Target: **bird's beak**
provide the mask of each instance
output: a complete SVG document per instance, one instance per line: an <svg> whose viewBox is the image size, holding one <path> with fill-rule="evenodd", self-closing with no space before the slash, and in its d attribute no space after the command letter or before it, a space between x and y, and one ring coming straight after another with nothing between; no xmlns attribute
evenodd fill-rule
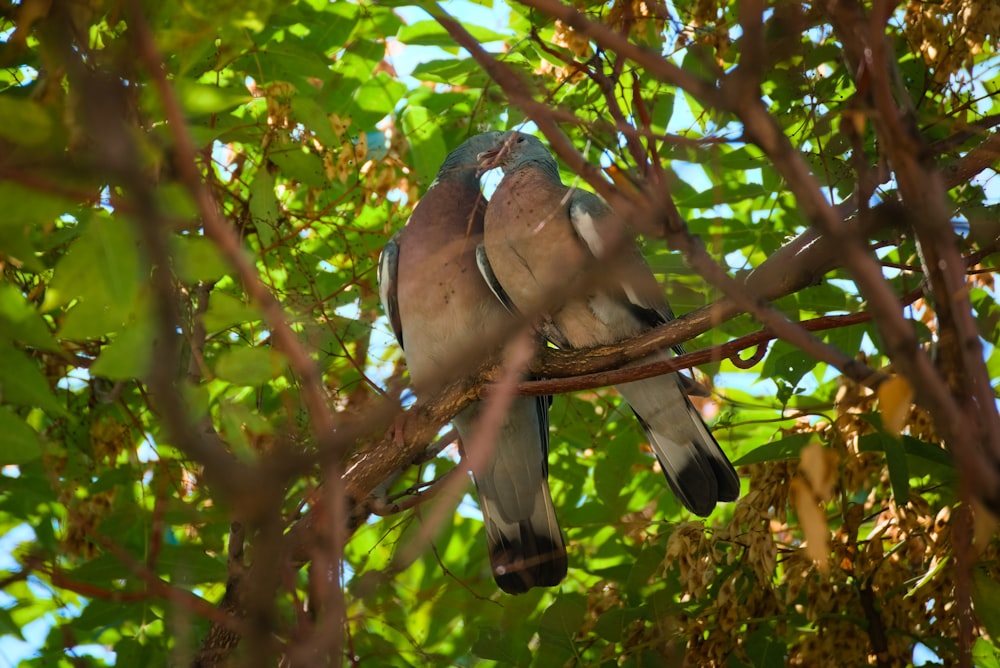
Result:
<svg viewBox="0 0 1000 668"><path fill-rule="evenodd" d="M481 171L485 172L499 166L501 155L504 151L505 144L502 143L492 149L477 154L477 161Z"/></svg>
<svg viewBox="0 0 1000 668"><path fill-rule="evenodd" d="M500 141L491 149L477 154L477 161L479 165L480 171L484 173L501 165L510 153L510 149L515 133L507 133L509 134Z"/></svg>

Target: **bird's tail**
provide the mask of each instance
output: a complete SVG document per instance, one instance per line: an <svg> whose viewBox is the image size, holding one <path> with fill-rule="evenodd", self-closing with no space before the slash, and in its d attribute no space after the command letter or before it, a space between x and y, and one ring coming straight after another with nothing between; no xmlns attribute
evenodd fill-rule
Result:
<svg viewBox="0 0 1000 668"><path fill-rule="evenodd" d="M474 476L485 526L492 569L495 581L502 590L511 594L526 593L531 587L557 586L567 574L566 548L555 514L547 480L548 421L547 416L547 398L516 398L498 434L492 460ZM476 405L457 416L455 422L461 436L470 433L475 420Z"/></svg>
<svg viewBox="0 0 1000 668"><path fill-rule="evenodd" d="M705 424L700 414L687 397L676 374L670 374L616 386L640 421L672 491L687 509L699 516L708 516L718 502L737 500L740 492L740 481L735 469Z"/></svg>

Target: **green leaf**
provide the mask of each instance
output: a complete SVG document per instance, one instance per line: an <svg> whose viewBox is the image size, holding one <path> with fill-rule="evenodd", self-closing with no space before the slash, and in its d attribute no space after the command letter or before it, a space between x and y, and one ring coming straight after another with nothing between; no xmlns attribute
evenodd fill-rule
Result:
<svg viewBox="0 0 1000 668"><path fill-rule="evenodd" d="M566 593L561 595L545 610L540 621L538 630L539 644L535 665L546 666L561 665L574 654L574 635L587 612L586 598L576 593Z"/></svg>
<svg viewBox="0 0 1000 668"><path fill-rule="evenodd" d="M753 668L783 668L787 662L787 645L774 637L776 631L769 625L765 625L749 636L745 642L747 656L751 659Z"/></svg>
<svg viewBox="0 0 1000 668"><path fill-rule="evenodd" d="M256 348L236 348L228 351L221 355L215 365L215 374L221 379L237 385L255 386L263 383L278 375L284 367L284 361L280 354L272 349L264 347Z"/></svg>
<svg viewBox="0 0 1000 668"><path fill-rule="evenodd" d="M215 243L205 237L188 235L171 237L170 241L172 258L174 262L174 270L180 280L186 283L214 282L226 275L230 268L228 263L219 251Z"/></svg>
<svg viewBox="0 0 1000 668"><path fill-rule="evenodd" d="M20 350L0 343L0 398L4 403L39 408L56 416L64 416L68 414L64 406L56 398L47 380L39 368L38 363Z"/></svg>
<svg viewBox="0 0 1000 668"><path fill-rule="evenodd" d="M767 196L771 194L763 185L756 183L741 183L733 181L725 181L723 187L710 188L679 201L677 205L685 207L705 209L714 207L720 204L740 201Z"/></svg>
<svg viewBox="0 0 1000 668"><path fill-rule="evenodd" d="M431 120L431 115L425 108L411 105L404 110L401 118L404 131L410 142L412 154L418 177L423 184L429 185L434 179L448 152L441 134L439 126Z"/></svg>
<svg viewBox="0 0 1000 668"><path fill-rule="evenodd" d="M867 325L856 325L847 327L840 327L822 332L821 335L828 343L834 346L849 356L854 357L861 350L862 340L867 328Z"/></svg>
<svg viewBox="0 0 1000 668"><path fill-rule="evenodd" d="M330 76L330 62L320 51L303 47L291 41L269 44L265 51L258 50L243 56L235 65L242 67L245 72L253 73L259 84L264 85L279 81L287 81L304 91L311 85L310 79L324 80Z"/></svg>
<svg viewBox="0 0 1000 668"><path fill-rule="evenodd" d="M98 337L117 330L123 325L132 311L139 287L139 250L131 229L119 218L102 216L88 224L56 267L42 309L46 310L67 304L72 300L80 301L69 313L63 323L60 333L63 338L80 340Z"/></svg>
<svg viewBox="0 0 1000 668"><path fill-rule="evenodd" d="M361 128L373 127L383 118L392 112L396 105L406 92L406 86L383 72L378 72L375 76L367 79L356 92L354 96L356 111L352 115L355 124Z"/></svg>
<svg viewBox="0 0 1000 668"><path fill-rule="evenodd" d="M478 64L470 58L461 60L449 59L433 60L422 62L413 69L412 76L421 80L452 85L471 86L473 81L478 82L485 81L484 75Z"/></svg>
<svg viewBox="0 0 1000 668"><path fill-rule="evenodd" d="M940 465L950 468L954 468L954 462L950 453L939 445L926 442L904 434L902 441L906 454ZM884 445L881 432L874 434L867 434L860 437L858 447L860 452L884 452ZM878 429L881 429L881 423L876 414L865 414L864 418Z"/></svg>
<svg viewBox="0 0 1000 668"><path fill-rule="evenodd" d="M189 585L223 580L225 576L226 567L225 562L206 554L202 548L190 545L179 545L163 544L156 565L156 571L176 585L180 584Z"/></svg>
<svg viewBox="0 0 1000 668"><path fill-rule="evenodd" d="M267 167L262 167L257 172L250 186L250 196L249 209L262 244L266 248L272 245L276 236L276 230L280 217L278 201L275 192L275 180L273 175ZM271 157L276 159L280 155L284 158L296 155L304 155L298 148L286 153L272 153Z"/></svg>
<svg viewBox="0 0 1000 668"><path fill-rule="evenodd" d="M37 432L20 418L5 407L0 406L0 465L17 464L23 464L42 456L42 444Z"/></svg>
<svg viewBox="0 0 1000 668"><path fill-rule="evenodd" d="M269 159L279 168L283 176L306 185L321 188L327 186L328 180L321 158L314 153L298 146L283 150L273 150L268 155ZM272 187L270 197L273 201L273 205L265 201L260 203L266 207L259 212L266 215L265 220L272 219L279 220L277 200ZM262 192L267 186L267 180L258 185L256 177L251 188L252 192ZM272 186L274 182L272 175L265 177L258 172L258 177L265 179L270 178ZM261 187L261 191L256 190Z"/></svg>
<svg viewBox="0 0 1000 668"><path fill-rule="evenodd" d="M856 295L851 295L840 288L827 283L805 288L799 291L797 295L800 308L817 313L826 313L832 311L842 311L853 312L858 309L858 299ZM848 349L844 351L853 356L859 351Z"/></svg>
<svg viewBox="0 0 1000 668"><path fill-rule="evenodd" d="M0 95L0 119L4 119L0 126L0 137L13 143L25 146L36 146L43 143L50 138L54 130L52 120L46 108L37 102L27 99L18 99L9 94Z"/></svg>
<svg viewBox="0 0 1000 668"><path fill-rule="evenodd" d="M674 113L675 108L676 96L674 93L667 90L658 91L653 101L651 116L652 123L658 132L665 132Z"/></svg>
<svg viewBox="0 0 1000 668"><path fill-rule="evenodd" d="M616 642L621 636L626 627L627 620L626 619L627 611L620 608L615 608L603 613L598 619L594 627L594 632L603 639L609 642Z"/></svg>
<svg viewBox="0 0 1000 668"><path fill-rule="evenodd" d="M6 257L10 263L32 273L41 273L45 271L46 267L39 259L32 237L25 229L18 229L12 226L0 225L0 258Z"/></svg>
<svg viewBox="0 0 1000 668"><path fill-rule="evenodd" d="M108 628L120 628L128 621L134 619L142 619L147 615L146 604L142 603L129 603L91 599L78 617L73 620L73 629L83 633L97 631ZM119 574L121 574L121 568L119 564Z"/></svg>
<svg viewBox="0 0 1000 668"><path fill-rule="evenodd" d="M660 545L645 545L632 565L626 583L626 588L631 602L635 599L641 602L641 593L651 579L662 569L664 557L664 551Z"/></svg>
<svg viewBox="0 0 1000 668"><path fill-rule="evenodd" d="M973 570L973 588L972 595L977 618L985 627L990 636L994 638L1000 638L1000 583L982 568L978 567Z"/></svg>
<svg viewBox="0 0 1000 668"><path fill-rule="evenodd" d="M185 111L190 115L196 116L216 113L230 110L242 104L249 102L252 98L247 89L226 88L215 85L204 84L181 78L174 81L178 96Z"/></svg>
<svg viewBox="0 0 1000 668"><path fill-rule="evenodd" d="M497 627L483 626L478 629L478 635L471 649L474 655L480 658L499 662L503 665L527 665L531 655L526 644L522 646L511 642L510 636Z"/></svg>
<svg viewBox="0 0 1000 668"><path fill-rule="evenodd" d="M0 339L13 340L41 349L51 351L60 351L59 346L42 317L34 307L27 302L23 294L14 286L8 283L0 284Z"/></svg>
<svg viewBox="0 0 1000 668"><path fill-rule="evenodd" d="M986 638L981 637L976 639L973 647L972 656L974 665L978 668L1000 668L1000 649L996 644L992 643Z"/></svg>
<svg viewBox="0 0 1000 668"><path fill-rule="evenodd" d="M740 466L771 461L777 461L798 458L802 449L811 441L812 435L803 433L796 433L784 438L768 443L749 452L732 463L736 466Z"/></svg>
<svg viewBox="0 0 1000 668"><path fill-rule="evenodd" d="M296 118L315 134L318 140L328 147L334 147L340 145L340 140L333 131L327 112L320 106L314 98L298 95L291 99L292 110Z"/></svg>
<svg viewBox="0 0 1000 668"><path fill-rule="evenodd" d="M885 433L879 433L885 453L893 495L897 504L905 505L909 498L909 468L907 463L906 452L902 440Z"/></svg>
<svg viewBox="0 0 1000 668"><path fill-rule="evenodd" d="M405 44L427 46L436 46L448 49L457 50L457 45L453 37L437 21L427 20L404 26L399 30L396 36L399 41ZM505 35L480 26L465 24L465 29L481 44L509 39L509 35Z"/></svg>
<svg viewBox="0 0 1000 668"><path fill-rule="evenodd" d="M4 608L0 608L0 636L12 636L24 642L26 642L19 625L15 623L9 611Z"/></svg>
<svg viewBox="0 0 1000 668"><path fill-rule="evenodd" d="M170 182L158 185L155 193L157 206L163 211L169 211L171 216L179 219L194 220L198 217L199 213L190 191L180 183Z"/></svg>
<svg viewBox="0 0 1000 668"><path fill-rule="evenodd" d="M783 379L793 386L797 386L802 377L816 365L816 360L808 356L799 349L779 339L767 354L761 373L762 377Z"/></svg>
<svg viewBox="0 0 1000 668"><path fill-rule="evenodd" d="M143 379L147 377L152 367L156 328L151 318L143 318L129 324L107 345L103 348L99 356L90 369L92 375L116 380Z"/></svg>
<svg viewBox="0 0 1000 668"><path fill-rule="evenodd" d="M261 314L254 306L250 305L226 292L214 291L210 296L208 309L203 316L205 327L209 333L214 333L237 325L255 322L261 319Z"/></svg>
<svg viewBox="0 0 1000 668"><path fill-rule="evenodd" d="M608 453L598 459L598 463L593 470L593 479L596 496L596 500L602 505L606 507L610 517L618 516L625 508L627 500L622 498L625 490L633 477L631 467L634 462L634 457L623 456L623 451L615 454ZM616 440L615 447L624 449L635 443L633 439L622 436Z"/></svg>
<svg viewBox="0 0 1000 668"><path fill-rule="evenodd" d="M34 189L23 187L11 181L0 181L0 202L3 206L0 222L0 257L6 256L12 260L11 264L34 273L41 273L49 268L42 255L48 247L49 242L58 234L52 234L52 228L64 215L75 212L78 204L44 187Z"/></svg>
<svg viewBox="0 0 1000 668"><path fill-rule="evenodd" d="M139 642L135 637L123 637L114 645L115 659L116 665L125 666L145 666L164 665L164 663L155 659L155 651L153 646L149 643L145 643Z"/></svg>

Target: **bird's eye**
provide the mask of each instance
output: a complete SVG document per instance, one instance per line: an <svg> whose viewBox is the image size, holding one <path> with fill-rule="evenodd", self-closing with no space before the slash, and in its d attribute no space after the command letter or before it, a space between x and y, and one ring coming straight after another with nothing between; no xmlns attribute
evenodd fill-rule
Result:
<svg viewBox="0 0 1000 668"><path fill-rule="evenodd" d="M523 143L525 140L526 139L522 136L518 136L516 142L517 143Z"/></svg>

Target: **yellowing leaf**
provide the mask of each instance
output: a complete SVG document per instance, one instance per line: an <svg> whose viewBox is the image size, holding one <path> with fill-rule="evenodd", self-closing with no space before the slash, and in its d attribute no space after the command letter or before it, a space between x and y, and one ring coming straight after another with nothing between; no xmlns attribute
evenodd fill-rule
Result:
<svg viewBox="0 0 1000 668"><path fill-rule="evenodd" d="M820 500L826 500L832 497L838 478L838 457L834 451L816 442L802 449L800 456L800 468L813 491L816 498Z"/></svg>
<svg viewBox="0 0 1000 668"><path fill-rule="evenodd" d="M989 544L992 537L997 533L998 523L998 518L988 509L978 501L974 500L971 503L971 508L973 512L974 530L974 544L977 554L981 554Z"/></svg>
<svg viewBox="0 0 1000 668"><path fill-rule="evenodd" d="M879 402L879 408L885 429L895 435L900 435L906 423L914 393L913 389L909 382L902 376L893 376L881 384L876 391Z"/></svg>
<svg viewBox="0 0 1000 668"><path fill-rule="evenodd" d="M796 477L791 480L789 488L789 495L795 508L806 541L804 548L808 557L815 562L820 571L826 572L828 568L829 546L829 532L826 517L813 492L806 480L800 477Z"/></svg>

